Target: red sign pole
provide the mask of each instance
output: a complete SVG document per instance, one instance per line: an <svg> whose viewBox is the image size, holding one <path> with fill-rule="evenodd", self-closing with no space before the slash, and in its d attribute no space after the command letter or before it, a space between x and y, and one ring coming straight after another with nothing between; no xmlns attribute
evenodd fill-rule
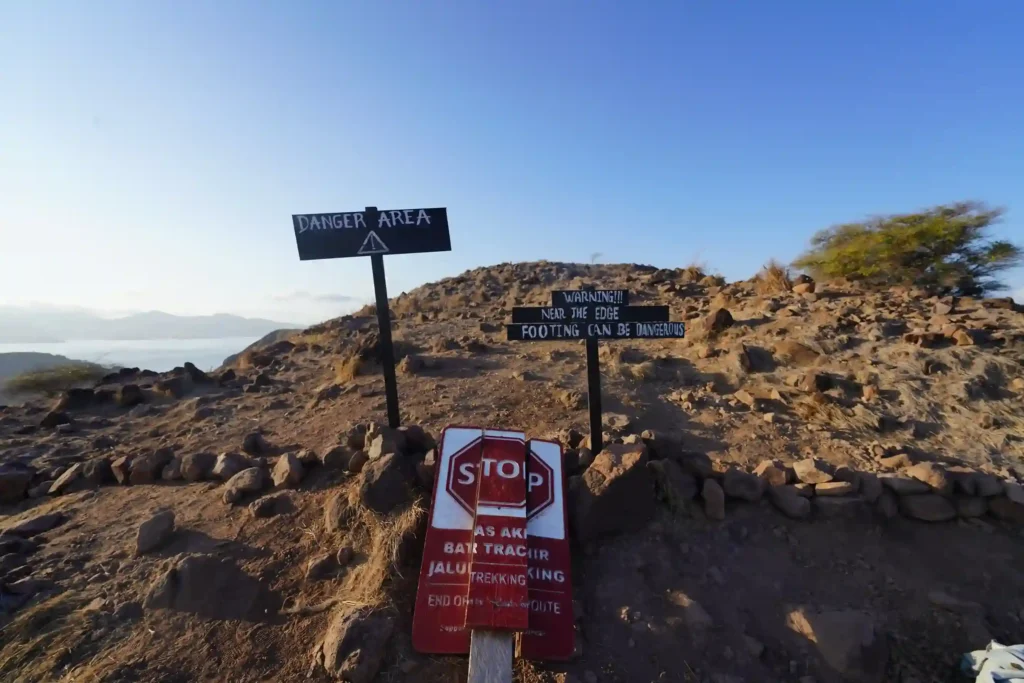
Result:
<svg viewBox="0 0 1024 683"><path fill-rule="evenodd" d="M482 628L496 630L526 630L528 626L527 558L528 552L526 533L527 502L526 479L526 450L524 434L516 432L502 432L487 430L484 435L482 456L478 468L478 489L474 527L474 538L465 625L469 628Z"/></svg>

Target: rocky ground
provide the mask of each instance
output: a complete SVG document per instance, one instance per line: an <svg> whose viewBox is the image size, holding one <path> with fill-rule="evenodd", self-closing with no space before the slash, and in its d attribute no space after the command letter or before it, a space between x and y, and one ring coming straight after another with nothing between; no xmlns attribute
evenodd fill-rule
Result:
<svg viewBox="0 0 1024 683"><path fill-rule="evenodd" d="M433 440L447 424L476 424L556 437L567 447L579 648L568 663L517 662L519 681L800 681L952 681L959 654L988 643L1024 641L1024 489L1024 368L1024 313L1009 300L938 299L913 290L863 291L851 283L722 282L694 270L542 263L487 267L417 289L392 301L404 425L399 433L380 426L385 410L373 312L333 320L239 357L232 367L209 377L189 364L164 375L130 370L59 398L0 409L0 679L15 681L464 681L466 659L419 655L411 649L409 633L423 525L433 473ZM545 305L551 289L629 288L635 304L664 304L689 325L687 340L601 343L606 440L613 443L596 456L588 449L584 347L577 343L506 343L503 328L513 305Z"/></svg>

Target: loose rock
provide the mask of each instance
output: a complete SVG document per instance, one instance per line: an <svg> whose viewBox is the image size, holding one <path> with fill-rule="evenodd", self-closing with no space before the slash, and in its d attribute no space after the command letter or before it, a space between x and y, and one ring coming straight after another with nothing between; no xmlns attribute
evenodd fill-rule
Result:
<svg viewBox="0 0 1024 683"><path fill-rule="evenodd" d="M795 519L803 519L809 516L811 511L811 503L809 499L801 495L791 486L784 485L780 486L773 486L768 489L769 498L775 507L788 517Z"/></svg>
<svg viewBox="0 0 1024 683"><path fill-rule="evenodd" d="M252 467L252 463L246 456L236 453L227 452L219 455L211 472L212 477L224 481L229 480L240 472L244 470Z"/></svg>
<svg viewBox="0 0 1024 683"><path fill-rule="evenodd" d="M197 453L190 453L183 456L181 463L181 472L182 476L186 481L193 482L209 479L217 462L217 456L211 453L203 452Z"/></svg>
<svg viewBox="0 0 1024 683"><path fill-rule="evenodd" d="M725 519L725 492L715 479L705 479L702 490L702 496L704 500L705 512L708 518L721 521Z"/></svg>
<svg viewBox="0 0 1024 683"><path fill-rule="evenodd" d="M363 470L360 491L360 499L363 506L381 514L385 514L408 500L411 494L410 486L414 473L401 456L394 453L388 453L376 460L370 461Z"/></svg>
<svg viewBox="0 0 1024 683"><path fill-rule="evenodd" d="M946 521L957 517L957 511L947 499L938 494L924 494L904 495L900 497L899 504L900 511L906 516L918 520L932 522Z"/></svg>
<svg viewBox="0 0 1024 683"><path fill-rule="evenodd" d="M134 485L151 484L158 480L163 469L173 457L173 451L168 448L161 448L151 453L136 457L131 462L129 478L129 482Z"/></svg>
<svg viewBox="0 0 1024 683"><path fill-rule="evenodd" d="M771 460L764 460L754 469L754 474L764 479L769 486L782 486L788 483L788 478L786 470Z"/></svg>
<svg viewBox="0 0 1024 683"><path fill-rule="evenodd" d="M34 475L34 471L28 468L12 464L5 464L0 467L0 503L11 503L16 502L24 498Z"/></svg>
<svg viewBox="0 0 1024 683"><path fill-rule="evenodd" d="M284 492L280 492L262 497L251 503L249 507L250 513L256 518L267 518L294 511L295 507L290 494Z"/></svg>
<svg viewBox="0 0 1024 683"><path fill-rule="evenodd" d="M695 477L683 471L677 463L671 460L658 460L648 462L647 466L654 476L655 488L659 498L665 502L672 511L679 513L684 513L688 511L688 506L696 496L698 491L698 485Z"/></svg>
<svg viewBox="0 0 1024 683"><path fill-rule="evenodd" d="M272 454L274 449L266 440L264 436L258 432L251 432L243 439L242 450L246 453L253 456L264 456Z"/></svg>
<svg viewBox="0 0 1024 683"><path fill-rule="evenodd" d="M292 488L301 483L304 474L302 465L296 456L290 453L284 453L278 460L272 472L272 479L275 486L287 488Z"/></svg>
<svg viewBox="0 0 1024 683"><path fill-rule="evenodd" d="M736 469L730 469L724 474L723 485L724 492L727 496L753 502L757 502L762 496L764 488L764 480L755 475Z"/></svg>
<svg viewBox="0 0 1024 683"><path fill-rule="evenodd" d="M917 479L893 475L881 475L879 478L884 487L901 496L927 493L931 490L927 484Z"/></svg>
<svg viewBox="0 0 1024 683"><path fill-rule="evenodd" d="M224 502L228 504L234 504L240 501L246 493L258 493L264 487L264 474L262 469L257 467L252 467L241 471L230 478L225 485L223 496Z"/></svg>
<svg viewBox="0 0 1024 683"><path fill-rule="evenodd" d="M394 619L384 611L365 609L343 610L335 614L323 638L314 651L314 660L335 678L352 683L371 683L375 680L394 629Z"/></svg>
<svg viewBox="0 0 1024 683"><path fill-rule="evenodd" d="M819 653L828 665L837 671L846 680L861 683L880 683L884 680L889 657L887 641L876 629L872 617L865 613L851 610L835 611L818 611L802 607L789 613L786 626L814 643Z"/></svg>
<svg viewBox="0 0 1024 683"><path fill-rule="evenodd" d="M936 491L947 495L953 492L953 479L948 476L945 469L935 463L923 462L907 468L905 474L926 484Z"/></svg>
<svg viewBox="0 0 1024 683"><path fill-rule="evenodd" d="M644 527L654 514L655 502L653 476L647 467L648 457L647 448L642 444L612 444L595 456L593 462L583 475L578 478L578 483L572 491L572 519L578 539L583 542L594 539L603 534L635 531Z"/></svg>
<svg viewBox="0 0 1024 683"><path fill-rule="evenodd" d="M797 461L793 464L793 470L798 480L803 483L812 484L826 483L833 480L831 469L828 464L820 460L813 458L808 458L803 460Z"/></svg>
<svg viewBox="0 0 1024 683"><path fill-rule="evenodd" d="M174 533L175 525L175 517L172 510L162 510L140 525L137 532L136 547L136 555L142 555L152 551L165 544Z"/></svg>

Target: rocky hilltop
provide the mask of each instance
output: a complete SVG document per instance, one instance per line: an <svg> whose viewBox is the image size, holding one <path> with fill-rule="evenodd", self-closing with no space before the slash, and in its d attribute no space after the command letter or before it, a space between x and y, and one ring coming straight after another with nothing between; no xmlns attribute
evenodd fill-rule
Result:
<svg viewBox="0 0 1024 683"><path fill-rule="evenodd" d="M410 645L411 610L433 469L435 438L448 423L499 426L560 439L567 452L578 648L568 663L517 663L517 681L946 681L961 653L997 640L1019 643L1024 624L1024 488L1024 369L1024 312L1009 299L935 298L913 289L865 291L855 283L764 277L730 284L695 270L540 262L480 268L409 292L392 300L404 428L386 429L376 320L369 308L246 352L213 375L188 364L162 375L129 368L51 402L0 409L0 610L0 675L5 680L455 681L465 679L466 660L418 655ZM587 441L585 354L581 343L507 343L503 327L513 305L544 305L553 289L630 289L633 304L662 304L689 327L686 340L605 342L601 344L606 448L595 456Z"/></svg>

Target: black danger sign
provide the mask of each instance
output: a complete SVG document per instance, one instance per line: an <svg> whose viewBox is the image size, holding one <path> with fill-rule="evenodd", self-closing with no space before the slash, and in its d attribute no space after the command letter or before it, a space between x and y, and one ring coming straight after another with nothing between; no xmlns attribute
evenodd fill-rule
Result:
<svg viewBox="0 0 1024 683"><path fill-rule="evenodd" d="M293 224L300 260L313 260L365 256L450 251L451 245L446 208L418 208L420 209L378 210L375 216L368 216L366 211L292 215Z"/></svg>

